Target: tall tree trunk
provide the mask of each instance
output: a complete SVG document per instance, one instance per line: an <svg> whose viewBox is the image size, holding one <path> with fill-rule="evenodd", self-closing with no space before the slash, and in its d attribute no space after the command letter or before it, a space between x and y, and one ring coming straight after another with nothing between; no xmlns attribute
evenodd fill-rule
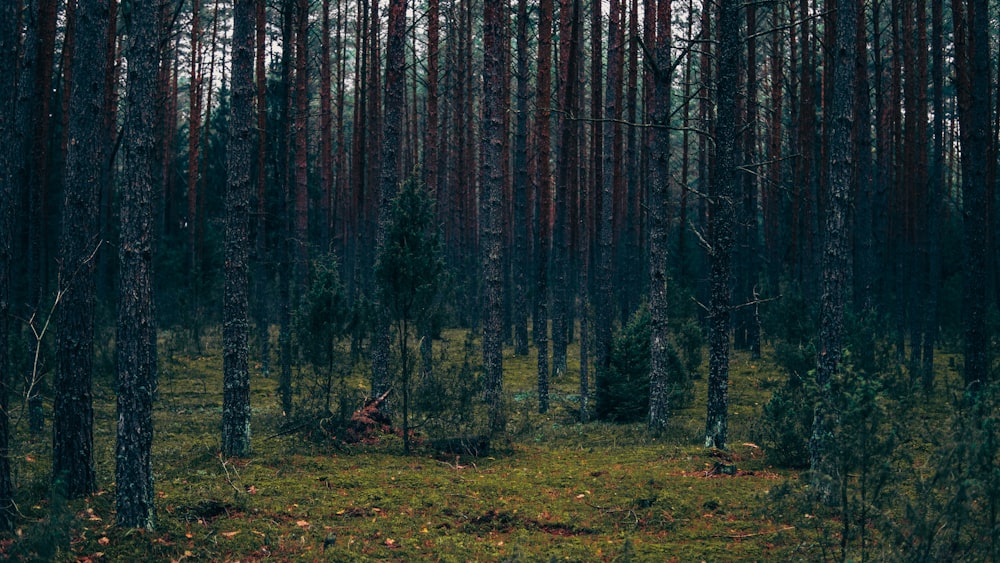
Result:
<svg viewBox="0 0 1000 563"><path fill-rule="evenodd" d="M200 169L199 153L201 134L202 97L201 38L200 20L201 0L192 0L192 14L190 39L189 113L187 187L187 226L189 279L193 285L192 290L195 300L195 315L200 305L197 300L199 274L199 250L197 246L198 235L197 228L200 219L197 214L199 197L198 190L198 177Z"/></svg>
<svg viewBox="0 0 1000 563"><path fill-rule="evenodd" d="M295 79L294 170L294 201L292 210L293 262L293 308L297 308L304 297L307 283L309 252L308 208L309 200L308 173L308 117L309 111L308 78L308 64L309 0L297 0L296 60Z"/></svg>
<svg viewBox="0 0 1000 563"><path fill-rule="evenodd" d="M671 13L670 0L659 0L656 6L655 78L653 103L654 149L650 157L649 231L650 321L650 390L648 428L655 433L665 430L670 414L669 332L668 321L669 310L667 261L670 228L667 211L670 182L670 138L669 123L671 96ZM653 2L648 0L646 10L654 9Z"/></svg>
<svg viewBox="0 0 1000 563"><path fill-rule="evenodd" d="M759 152L757 145L757 121L758 117L757 94L757 55L756 51L757 11L755 4L751 3L745 7L746 16L747 46L745 69L746 82L745 86L746 96L744 107L745 117L740 141L742 145L742 163L745 169L739 173L740 199L738 212L739 254L737 273L738 294L737 303L741 306L734 313L735 336L734 343L735 348L748 350L753 359L760 359L760 335L759 312L756 302L759 291L760 251L758 243L758 174L754 161Z"/></svg>
<svg viewBox="0 0 1000 563"><path fill-rule="evenodd" d="M96 221L99 198L109 146L103 119L104 88L107 71L106 40L109 13L107 0L80 0L78 16L80 27L76 38L80 52L88 54L76 62L71 88L69 136L60 255L61 302L58 311L57 364L53 413L53 479L63 483L70 498L86 496L97 489L93 458L93 421L92 388L94 351L95 266L100 240Z"/></svg>
<svg viewBox="0 0 1000 563"><path fill-rule="evenodd" d="M254 277L254 313L261 375L268 378L270 371L270 323L268 303L268 278L267 219L267 192L266 187L268 183L267 166L267 77L265 64L266 12L266 0L255 0L255 63L257 132L256 195Z"/></svg>
<svg viewBox="0 0 1000 563"><path fill-rule="evenodd" d="M428 52L426 86L426 126L424 131L423 154L423 170L425 188L432 199L436 203L440 187L439 172L439 82L438 78L440 50L440 15L439 0L429 0L427 16L427 48ZM425 320L420 327L421 332L420 345L422 377L431 377L433 366L433 325Z"/></svg>
<svg viewBox="0 0 1000 563"><path fill-rule="evenodd" d="M709 255L710 277L709 332L709 376L705 447L724 449L727 443L729 347L729 326L731 307L730 263L734 243L737 121L737 86L742 33L738 18L739 6L736 0L724 0L720 3L719 22L719 51L716 87L716 170L709 201Z"/></svg>
<svg viewBox="0 0 1000 563"><path fill-rule="evenodd" d="M320 156L320 211L321 223L318 230L321 255L331 251L332 205L333 201L333 124L331 78L331 62L330 0L323 0L321 12L321 46L320 69Z"/></svg>
<svg viewBox="0 0 1000 563"><path fill-rule="evenodd" d="M694 54L690 52L685 55L686 59L683 78L682 121L681 161L680 196L679 206L677 240L676 246L677 250L676 260L678 281L687 286L690 260L687 248L688 208L690 173L690 155L691 149L689 141L691 125L690 121L692 96L691 89L693 77ZM694 0L689 0L687 8L687 37L694 38L693 32L694 12Z"/></svg>
<svg viewBox="0 0 1000 563"><path fill-rule="evenodd" d="M513 286L512 297L514 336L514 354L525 357L528 353L528 324L529 310L528 300L529 238L531 229L528 205L530 181L527 159L528 149L529 61L527 0L517 0L516 67L517 85L513 161L513 208L511 229L514 236L511 260ZM428 109L428 118L432 115Z"/></svg>
<svg viewBox="0 0 1000 563"><path fill-rule="evenodd" d="M49 290L49 242L50 234L47 228L50 203L50 153L52 122L52 100L57 20L57 0L36 0L32 3L37 5L37 56L34 76L36 99L33 108L30 151L29 216L29 288L33 293L31 303L37 308ZM39 425L43 422L40 393L34 397L29 424L33 433L41 429Z"/></svg>
<svg viewBox="0 0 1000 563"><path fill-rule="evenodd" d="M986 327L987 291L987 244L989 227L986 174L990 139L989 72L990 60L988 26L989 15L986 0L952 0L955 43L956 79L960 128L963 214L964 222L964 279L963 302L964 340L964 379L971 391L976 392L989 380L990 357L989 350L989 334Z"/></svg>
<svg viewBox="0 0 1000 563"><path fill-rule="evenodd" d="M279 115L277 135L277 152L275 160L276 177L279 190L279 247L276 252L278 275L279 311L279 334L278 338L280 365L278 388L283 415L292 416L292 357L291 318L292 314L291 275L292 266L289 262L291 258L290 194L292 190L292 180L290 172L290 140L292 136L291 112L295 23L296 0L283 0L281 10L282 19L281 26L282 45L281 58L281 81L278 94Z"/></svg>
<svg viewBox="0 0 1000 563"><path fill-rule="evenodd" d="M868 36L864 20L864 9L859 10L856 40L856 74L857 84L855 100L855 137L858 157L854 216L854 297L853 304L856 312L862 314L869 313L874 309L875 262L874 201L875 181L871 130L872 126L870 93L868 71Z"/></svg>
<svg viewBox="0 0 1000 563"><path fill-rule="evenodd" d="M225 285L223 309L223 364L224 372L222 438L222 452L224 456L247 457L250 453L250 390L248 352L249 329L248 316L248 293L249 217L251 193L251 156L253 152L254 44L254 0L236 0L234 5L232 46L233 58L232 93L227 159L225 253Z"/></svg>
<svg viewBox="0 0 1000 563"><path fill-rule="evenodd" d="M155 163L155 80L157 64L157 5L150 2L133 2L131 6L130 44L128 59L126 135L120 210L121 240L119 247L120 266L117 344L119 393L117 402L118 418L116 461L116 496L117 522L119 526L152 529L154 522L153 484L151 454L153 431L152 407L156 384L156 353L155 322L152 309L151 260L153 172Z"/></svg>
<svg viewBox="0 0 1000 563"><path fill-rule="evenodd" d="M570 329L569 322L570 297L571 293L569 274L570 263L569 234L569 200L573 187L569 185L569 174L574 169L576 156L572 147L567 146L565 140L576 141L575 126L570 105L573 101L572 94L576 87L569 71L572 52L573 0L560 0L559 20L558 66L558 84L562 89L562 95L558 95L559 116L556 121L560 132L560 140L557 144L557 179L555 187L555 213L552 236L552 269L550 273L552 304L552 365L553 377L557 377L567 370L567 349Z"/></svg>
<svg viewBox="0 0 1000 563"><path fill-rule="evenodd" d="M639 127L624 127L625 141L624 168L621 180L625 208L622 212L622 222L617 255L622 274L618 289L621 324L625 324L638 307L645 285L643 281L648 271L647 259L648 241L643 239L643 208L647 205L646 196L642 188L639 161ZM626 123L633 124L638 121L638 99L639 43L638 0L629 0L628 30L624 37L628 47L626 88L623 100ZM680 215L683 225L686 199L682 199ZM682 254L678 253L678 264L682 259ZM623 10L627 7L623 1Z"/></svg>
<svg viewBox="0 0 1000 563"><path fill-rule="evenodd" d="M943 2L931 2L932 18L931 40L933 115L933 138L931 150L932 159L928 187L928 282L929 289L925 312L925 328L923 346L922 386L929 396L933 387L935 375L934 360L934 348L937 342L938 330L938 307L942 274L942 245L941 240L943 199L945 179L944 109L944 91Z"/></svg>
<svg viewBox="0 0 1000 563"><path fill-rule="evenodd" d="M502 121L506 106L503 96L503 68L506 58L501 47L504 30L500 4L496 2L486 2L484 6L483 35L484 46L483 81L483 116L480 136L482 160L480 171L481 201L482 208L480 225L483 293L483 357L485 377L485 393L488 410L488 428L491 433L502 432L506 425L506 417L503 400L502 347L502 270L504 239L501 203L504 192L503 161L506 157L504 150Z"/></svg>
<svg viewBox="0 0 1000 563"><path fill-rule="evenodd" d="M536 154L536 194L538 231L535 262L536 269L535 284L535 314L533 320L533 334L538 349L537 362L539 412L547 412L549 403L548 392L549 371L548 304L548 266L551 242L551 205L552 189L551 166L551 85L553 0L539 0L538 52L536 108L538 112L535 124Z"/></svg>
<svg viewBox="0 0 1000 563"><path fill-rule="evenodd" d="M379 216L376 237L376 253L385 252L385 240L391 216L392 203L399 189L399 155L402 145L405 82L406 0L391 0L389 6L386 49L385 90L380 169ZM390 342L390 314L386 304L376 301L375 333L372 350L372 396L377 397L391 387L389 372Z"/></svg>
<svg viewBox="0 0 1000 563"><path fill-rule="evenodd" d="M771 51L769 60L770 80L770 112L768 144L768 158L770 163L767 170L766 188L762 194L763 228L767 265L767 287L774 292L779 286L783 258L781 228L781 208L782 162L782 128L784 108L784 41L781 33L771 35ZM776 29L783 25L783 10L780 3L773 6L771 26Z"/></svg>
<svg viewBox="0 0 1000 563"><path fill-rule="evenodd" d="M829 119L830 135L827 206L825 217L825 239L824 243L816 381L818 393L809 448L813 483L820 498L827 502L839 500L837 495L838 471L834 459L833 435L839 418L835 405L834 387L842 356L842 342L844 307L852 280L849 215L851 207L852 184L855 180L853 132L854 120L856 69L856 39L859 0L836 0L837 28L833 59L833 88Z"/></svg>
<svg viewBox="0 0 1000 563"><path fill-rule="evenodd" d="M16 174L19 168L15 163L21 151L15 134L17 93L16 88L16 74L19 38L20 34L17 26L19 2L15 0L0 0L0 531L7 532L12 531L17 512L14 502L14 487L9 456L10 436L9 395L12 382L9 350L10 332L10 304L14 239L13 221L18 191Z"/></svg>
<svg viewBox="0 0 1000 563"><path fill-rule="evenodd" d="M622 66L624 50L624 30L621 24L621 0L612 0L609 7L608 28L608 62L604 98L604 118L610 121L603 129L602 156L602 184L597 186L598 192L596 224L597 234L595 312L595 359L597 379L595 383L599 397L604 396L609 384L610 353L612 336L613 282L615 211L616 188L619 184L623 170L621 164L621 103ZM659 158L657 142L662 142L664 138L657 138L650 159L655 162ZM604 405L598 405L598 412L604 412ZM659 60L661 53L657 51L658 64L665 62ZM669 59L669 50L662 54ZM651 10L655 7L650 4L645 7Z"/></svg>

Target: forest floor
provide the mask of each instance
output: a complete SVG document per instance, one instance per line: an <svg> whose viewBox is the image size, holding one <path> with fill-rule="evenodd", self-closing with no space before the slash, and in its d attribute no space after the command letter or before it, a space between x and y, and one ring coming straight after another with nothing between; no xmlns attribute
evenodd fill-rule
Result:
<svg viewBox="0 0 1000 563"><path fill-rule="evenodd" d="M535 357L504 356L512 432L485 457L443 456L418 445L411 456L402 456L402 439L387 433L376 444L348 446L285 431L274 378L255 377L252 382L253 457L241 461L220 457L222 370L218 335L207 335L199 355L161 344L159 396L155 408L154 463L157 523L155 531L120 530L114 526L114 390L106 376L95 385L95 461L100 491L89 498L68 502L49 495L49 438L20 441L13 457L23 521L15 538L0 542L0 556L86 561L246 561L250 560L391 561L659 561L826 560L836 539L837 518L790 512L787 504L774 503L772 491L800 480L798 472L772 468L752 438L756 418L783 376L767 359L753 362L737 353L731 363L729 449L725 453L702 448L706 378L697 381L694 404L673 413L669 432L650 438L643 426L576 422L577 368L571 348L569 372L553 381L553 408L545 416L535 413ZM717 463L735 466L736 475L719 475ZM459 333L446 333L446 338L462 341Z"/></svg>

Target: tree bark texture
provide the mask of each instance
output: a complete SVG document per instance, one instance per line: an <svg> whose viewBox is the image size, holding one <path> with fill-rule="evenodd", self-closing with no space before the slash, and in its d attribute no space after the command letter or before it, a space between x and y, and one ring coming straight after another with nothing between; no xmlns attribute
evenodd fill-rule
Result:
<svg viewBox="0 0 1000 563"><path fill-rule="evenodd" d="M741 47L741 32L738 18L739 4L734 0L722 0L719 5L719 52L716 88L717 101L716 138L716 173L709 199L709 262L710 272L709 337L709 377L705 447L725 449L727 442L728 402L729 336L732 291L730 279L732 250L734 245L737 115L736 109L739 55Z"/></svg>
<svg viewBox="0 0 1000 563"><path fill-rule="evenodd" d="M152 252L152 196L155 161L155 79L158 61L157 28L157 7L156 3L133 1L130 9L131 17L130 40L127 48L128 58L126 136L121 196L119 260L120 265L117 346L117 366L119 386L116 462L116 494L117 522L119 526L151 529L154 524L153 482L151 456L153 433L152 407L156 384L155 326L152 311L151 278Z"/></svg>
<svg viewBox="0 0 1000 563"><path fill-rule="evenodd" d="M6 532L11 530L15 521L14 488L9 455L10 435L9 396L12 381L9 356L11 276L14 245L14 210L18 192L15 160L20 152L15 132L16 114L16 74L19 32L16 25L19 2L15 0L0 0L0 531Z"/></svg>
<svg viewBox="0 0 1000 563"><path fill-rule="evenodd" d="M989 79L990 62L988 28L989 17L986 0L952 0L952 6L954 23L956 76L960 130L963 212L964 223L965 255L963 302L964 336L964 377L967 386L974 391L987 382L990 367L989 338L986 325L988 232L989 228L987 188L987 164L990 134Z"/></svg>
<svg viewBox="0 0 1000 563"><path fill-rule="evenodd" d="M406 0L392 0L389 5L386 52L384 111L381 148L379 205L376 244L377 253L384 252L386 234L391 217L392 203L399 189L399 155L402 145L402 129L404 116ZM390 316L385 304L377 300L374 339L372 349L372 396L376 398L391 387L389 371L390 343Z"/></svg>
<svg viewBox="0 0 1000 563"><path fill-rule="evenodd" d="M531 233L528 192L530 188L530 179L527 159L528 145L529 61L527 0L518 0L517 6L516 71L517 80L513 162L513 207L512 220L513 240L511 262L513 289L511 293L514 336L514 354L525 357L528 353L528 325L529 311L528 270L530 262L529 238Z"/></svg>
<svg viewBox="0 0 1000 563"><path fill-rule="evenodd" d="M60 284L61 300L57 309L58 317L57 366L54 383L53 428L53 480L62 481L69 498L83 497L97 489L93 460L93 422L92 387L94 352L95 267L100 241L97 222L99 196L107 165L108 141L103 119L104 90L107 70L106 40L109 12L107 0L81 0L78 4L78 32L76 36L78 52L87 54L76 61L71 88L69 133L63 212L63 228L60 245Z"/></svg>
<svg viewBox="0 0 1000 563"><path fill-rule="evenodd" d="M502 121L505 108L502 83L503 69L506 59L501 49L503 22L500 5L496 2L485 2L484 7L483 37L484 41L483 86L483 117L480 136L482 160L480 169L481 203L482 208L480 225L483 295L483 357L485 377L485 394L488 411L488 428L491 433L502 432L506 425L503 395L502 350L502 288L503 280L502 271L504 240L501 202L504 192L503 162L504 158Z"/></svg>
<svg viewBox="0 0 1000 563"><path fill-rule="evenodd" d="M834 82L831 104L827 202L823 259L816 383L819 391L814 412L813 430L809 445L813 483L822 499L829 501L836 499L837 468L834 462L833 435L838 419L834 406L833 385L841 363L844 308L852 277L850 262L850 228L848 219L852 203L852 186L855 176L852 134L854 125L854 90L856 79L856 32L858 9L858 0L838 0L836 40L834 46Z"/></svg>
<svg viewBox="0 0 1000 563"><path fill-rule="evenodd" d="M670 133L668 128L670 111L670 77L668 70L671 65L670 40L670 19L671 13L669 0L660 0L656 4L657 20L656 31L653 105L653 122L656 128L653 132L653 145L650 157L649 225L650 327L650 390L648 427L651 431L659 432L665 429L670 415L669 394L670 374L668 370L669 362L668 291L668 239L670 227L667 210L670 182ZM646 9L654 9L653 0L647 0Z"/></svg>
<svg viewBox="0 0 1000 563"><path fill-rule="evenodd" d="M224 292L223 313L223 366L224 370L222 440L223 456L246 457L250 454L250 387L248 357L249 324L248 319L248 292L249 218L251 191L251 179L250 174L254 144L253 132L254 64L254 25L253 0L236 0L234 6L232 47L233 59L232 93L227 164Z"/></svg>
<svg viewBox="0 0 1000 563"><path fill-rule="evenodd" d="M265 62L266 14L266 0L255 0L255 52L257 128L256 192L255 239L254 313L261 375L268 378L270 371L270 319L267 293L268 289L267 206L267 148L268 144L267 127L267 79Z"/></svg>
<svg viewBox="0 0 1000 563"><path fill-rule="evenodd" d="M596 186L598 193L596 225L597 231L595 313L595 362L598 369L596 385L599 397L606 395L601 391L610 385L606 380L609 374L612 333L614 238L615 187L621 173L620 148L617 143L621 138L621 125L617 122L622 114L620 100L624 43L624 32L619 18L621 11L621 0L611 0L608 18L608 59L606 88L604 94L604 118L616 122L605 124L602 129L602 171L601 186ZM668 149L657 145L651 158L656 158L655 151ZM655 9L654 3L647 3L646 9ZM603 412L603 405L598 405L598 411Z"/></svg>
<svg viewBox="0 0 1000 563"><path fill-rule="evenodd" d="M537 235L535 259L535 313L533 317L533 334L538 350L537 363L539 411L544 412L548 409L549 360L548 295L548 266L551 243L551 207L552 201L551 152L551 85L553 0L539 0L537 81L535 134L536 162L536 205Z"/></svg>
<svg viewBox="0 0 1000 563"><path fill-rule="evenodd" d="M298 307L305 294L308 274L309 246L308 211L309 198L308 173L308 117L309 113L308 78L308 64L309 0L297 0L296 9L296 33L294 153L294 187L292 209L292 252L293 310Z"/></svg>

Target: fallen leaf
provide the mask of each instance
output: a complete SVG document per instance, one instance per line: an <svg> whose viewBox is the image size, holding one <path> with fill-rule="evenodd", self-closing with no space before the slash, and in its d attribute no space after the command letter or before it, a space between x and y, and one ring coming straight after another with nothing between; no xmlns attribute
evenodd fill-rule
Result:
<svg viewBox="0 0 1000 563"><path fill-rule="evenodd" d="M25 461L30 462L34 462L37 460L31 455L29 454L25 456Z"/></svg>
<svg viewBox="0 0 1000 563"><path fill-rule="evenodd" d="M239 534L241 532L239 531L230 531L226 532L221 532L220 535L227 538L232 538Z"/></svg>
<svg viewBox="0 0 1000 563"><path fill-rule="evenodd" d="M103 546L109 545L110 541L109 538L105 536L106 537L101 537L98 541L99 544Z"/></svg>

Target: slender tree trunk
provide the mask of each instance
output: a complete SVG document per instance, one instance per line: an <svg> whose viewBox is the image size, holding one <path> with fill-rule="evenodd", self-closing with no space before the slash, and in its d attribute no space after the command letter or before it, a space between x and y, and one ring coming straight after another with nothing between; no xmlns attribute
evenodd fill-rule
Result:
<svg viewBox="0 0 1000 563"><path fill-rule="evenodd" d="M289 262L292 254L290 246L291 230L289 204L292 182L290 172L290 153L289 142L292 136L291 107L293 71L292 57L294 53L294 17L296 5L295 0L283 0L281 10L282 18L281 27L282 41L281 64L281 82L278 95L279 111L279 121L277 133L277 151L275 167L281 202L279 216L279 247L276 254L278 273L279 313L279 334L278 339L280 362L278 389L284 416L292 416L292 396L291 289L291 275L292 266Z"/></svg>
<svg viewBox="0 0 1000 563"><path fill-rule="evenodd" d="M595 383L600 397L605 395L609 385L610 354L612 335L613 282L615 210L615 191L623 171L621 165L621 126L618 122L621 116L621 103L622 60L624 49L624 31L619 18L621 13L621 0L612 0L609 8L608 29L608 56L607 79L604 100L604 117L612 122L603 127L602 160L602 183L599 188L596 223L597 233L597 251L595 307L595 359L597 379ZM659 158L657 142L665 140L661 137L654 140L654 148L650 157L654 162ZM598 412L604 412L604 405L598 405ZM656 9L651 3L645 9ZM669 58L669 50L661 54ZM660 58L661 52L657 51L658 63Z"/></svg>
<svg viewBox="0 0 1000 563"><path fill-rule="evenodd" d="M197 213L199 196L198 192L199 156L202 103L201 35L200 20L201 0L192 0L192 11L190 49L189 115L188 146L187 192L187 220L189 278L193 285L193 294L197 296L198 291L197 287L200 276L198 259L199 253L197 246L197 227L199 220ZM196 298L195 309L199 306Z"/></svg>
<svg viewBox="0 0 1000 563"><path fill-rule="evenodd" d="M53 479L63 483L70 498L86 496L97 489L93 458L93 423L92 388L94 351L95 266L100 240L96 222L99 197L109 145L103 120L104 87L107 70L106 37L109 14L107 0L81 0L78 15L80 26L76 39L81 53L89 53L77 62L71 87L69 136L72 141L68 147L62 237L60 248L60 283L61 301L57 311L59 315L53 425Z"/></svg>
<svg viewBox="0 0 1000 563"><path fill-rule="evenodd" d="M425 187L432 200L436 202L440 188L439 171L439 85L438 75L440 51L440 17L439 0L432 0L428 3L427 46L428 52L426 86L426 126L424 131L423 154L423 167ZM430 322L425 321L420 324L421 373L423 377L431 377L433 368L433 328Z"/></svg>
<svg viewBox="0 0 1000 563"><path fill-rule="evenodd" d="M818 347L816 379L818 395L814 413L813 429L809 444L813 483L820 498L827 502L838 500L838 471L834 458L833 432L840 420L835 406L834 387L842 356L842 342L844 307L852 280L850 256L850 225L848 219L851 206L852 184L855 180L853 132L854 124L854 91L856 80L856 37L858 21L858 0L836 0L837 28L833 59L833 75L834 83L830 108L830 135L827 207L825 218L825 233Z"/></svg>
<svg viewBox="0 0 1000 563"><path fill-rule="evenodd" d="M643 239L642 218L644 208L647 204L645 191L641 189L638 142L640 128L624 126L624 167L621 178L623 205L617 254L617 262L623 274L617 289L621 324L625 325L638 307L646 285L643 281L648 271L648 241ZM627 45L627 72L624 101L625 122L636 123L638 118L638 97L639 43L638 0L631 0L627 3L623 0L622 9L628 8L628 30L623 39ZM681 222L683 226L686 200L681 200ZM678 264L683 258L679 252L677 256ZM626 26L623 20L620 25Z"/></svg>
<svg viewBox="0 0 1000 563"><path fill-rule="evenodd" d="M376 253L385 252L385 240L391 216L392 203L399 189L399 155L402 145L402 133L404 106L405 80L406 0L391 0L389 7L386 50L385 91L380 170L379 216L376 237ZM376 301L375 333L372 354L372 396L379 396L391 387L389 372L390 313L385 303Z"/></svg>
<svg viewBox="0 0 1000 563"><path fill-rule="evenodd" d="M771 50L769 62L771 75L769 135L768 140L768 157L770 163L768 167L766 187L762 195L762 204L764 227L764 241L767 259L767 286L772 292L779 287L781 266L783 255L782 249L783 241L781 234L781 207L782 163L783 148L782 143L782 128L784 108L784 53L782 34L771 34ZM783 11L780 3L773 6L771 26L776 29L783 25Z"/></svg>
<svg viewBox="0 0 1000 563"><path fill-rule="evenodd" d="M655 78L653 99L654 149L651 154L649 207L650 291L650 391L648 427L653 433L665 430L670 414L669 394L670 390L669 356L668 297L668 242L670 228L667 210L670 182L670 140L669 121L671 97L671 77L668 71L671 66L671 12L669 0L659 0L656 6ZM654 9L653 1L647 0L646 9Z"/></svg>
<svg viewBox="0 0 1000 563"><path fill-rule="evenodd" d="M517 6L516 69L517 83L513 162L513 209L511 226L514 236L511 260L513 288L512 295L514 338L514 354L525 357L528 353L528 323L529 311L528 298L529 238L531 229L528 205L530 181L527 159L528 148L529 61L527 0L518 0Z"/></svg>
<svg viewBox="0 0 1000 563"><path fill-rule="evenodd" d="M332 207L333 199L333 122L331 80L331 59L330 0L323 0L321 12L320 100L320 175L320 209L321 223L318 230L321 255L330 252L331 248Z"/></svg>
<svg viewBox="0 0 1000 563"><path fill-rule="evenodd" d="M690 121L692 96L691 90L693 75L694 53L687 53L683 76L682 125L680 196L678 217L677 244L677 262L678 283L688 286L689 264L690 259L687 249L688 209L690 173L690 146L689 141L691 125ZM693 38L694 6L694 0L689 0L687 8L687 37Z"/></svg>
<svg viewBox="0 0 1000 563"><path fill-rule="evenodd" d="M257 132L256 195L254 277L254 313L261 375L268 378L270 371L270 324L268 302L268 283L267 214L267 192L266 187L268 183L267 166L267 77L265 64L266 12L266 0L255 0L255 52Z"/></svg>
<svg viewBox="0 0 1000 563"><path fill-rule="evenodd" d="M932 71L933 121L933 142L931 150L932 159L928 189L928 280L929 290L925 313L925 329L923 347L922 386L929 397L933 388L935 376L934 362L934 348L937 342L938 330L938 307L942 273L942 252L941 235L944 186L945 182L944 109L944 91L943 2L931 2L932 16L931 47Z"/></svg>
<svg viewBox="0 0 1000 563"><path fill-rule="evenodd" d="M10 333L10 304L14 239L13 221L17 195L17 174L19 167L14 163L21 152L14 129L16 122L16 74L19 38L20 34L17 26L19 2L15 0L0 0L0 531L7 532L12 531L17 512L14 502L14 487L9 456L10 436L9 395L12 382L9 349Z"/></svg>
<svg viewBox="0 0 1000 563"><path fill-rule="evenodd" d="M131 6L130 45L128 59L126 135L120 210L121 240L119 247L120 279L117 344L119 394L117 402L118 422L116 460L116 494L117 522L119 526L151 529L154 524L153 482L151 456L153 433L152 406L156 385L156 355L155 320L152 313L151 256L153 170L155 163L155 80L157 64L157 7L156 3L134 2Z"/></svg>
<svg viewBox="0 0 1000 563"><path fill-rule="evenodd" d="M305 295L308 271L309 249L308 211L309 197L308 174L308 129L309 99L307 87L308 83L308 66L309 0L297 0L297 12L295 89L294 164L294 202L292 211L293 239L293 308L297 307Z"/></svg>
<svg viewBox="0 0 1000 563"><path fill-rule="evenodd" d="M742 31L738 20L739 6L736 0L724 0L720 3L719 22L719 52L716 88L717 103L716 136L716 174L709 200L709 260L710 270L709 339L709 377L705 447L725 449L727 442L729 346L729 324L731 307L730 262L734 243L737 121L738 117L736 113L738 69Z"/></svg>
<svg viewBox="0 0 1000 563"><path fill-rule="evenodd" d="M988 152L990 139L989 70L990 60L988 26L989 15L986 0L952 0L954 26L956 77L960 130L963 214L964 218L965 256L963 300L964 340L964 379L971 391L976 392L989 381L990 356L989 351L989 334L986 328L987 290L987 246L989 226L986 177Z"/></svg>
<svg viewBox="0 0 1000 563"><path fill-rule="evenodd" d="M34 0L33 4L37 4L37 55L34 78L36 97L33 107L30 153L31 179L29 186L29 268L29 288L33 293L31 303L38 307L49 290L49 242L50 234L47 228L50 203L50 152L52 121L52 101L54 60L57 20L57 0ZM29 424L34 432L41 430L40 425L43 421L40 393L34 397Z"/></svg>
<svg viewBox="0 0 1000 563"><path fill-rule="evenodd" d="M855 100L855 129L856 149L858 157L854 216L854 257L855 283L853 304L857 313L869 314L874 308L875 261L874 188L875 176L872 155L872 127L870 93L868 71L868 36L864 20L864 9L859 11L856 41L856 72L857 84Z"/></svg>
<svg viewBox="0 0 1000 563"><path fill-rule="evenodd" d="M248 314L248 293L249 217L251 193L251 157L253 153L254 45L254 0L236 0L234 5L232 46L233 58L232 95L227 156L225 255L225 287L223 309L223 359L224 367L222 439L223 456L246 457L250 454L250 396L248 350L249 331Z"/></svg>
<svg viewBox="0 0 1000 563"><path fill-rule="evenodd" d="M551 166L551 97L552 25L553 9L552 0L539 0L538 53L536 106L538 110L535 126L537 174L536 189L538 232L536 251L535 297L536 301L533 328L534 337L538 350L537 363L539 412L547 412L549 404L548 391L549 372L548 303L548 265L551 242L551 205L552 189Z"/></svg>
<svg viewBox="0 0 1000 563"><path fill-rule="evenodd" d="M550 273L552 305L551 333L552 343L552 364L553 378L565 373L567 367L567 350L569 335L570 282L569 277L569 201L572 188L569 184L569 174L575 166L575 156L565 140L575 141L575 124L571 118L572 93L575 89L569 70L570 65L573 17L572 0L560 0L558 78L562 93L558 98L559 115L556 121L560 132L560 140L557 144L557 178L554 195L555 213L552 236L552 268ZM565 166L566 174L560 173Z"/></svg>
<svg viewBox="0 0 1000 563"><path fill-rule="evenodd" d="M488 410L488 427L491 433L502 432L506 425L506 417L503 399L502 348L502 271L504 240L501 203L504 191L503 161L506 157L503 151L503 133L502 122L505 105L503 98L503 68L506 58L502 50L503 20L499 3L487 1L484 5L483 36L484 42L483 85L483 117L480 136L482 160L480 171L481 201L482 208L480 226L483 286L483 357L485 377L485 393Z"/></svg>
<svg viewBox="0 0 1000 563"><path fill-rule="evenodd" d="M738 214L739 249L738 292L737 303L742 306L735 311L735 347L748 350L753 359L760 359L760 337L759 310L755 302L759 294L760 249L758 243L758 173L754 161L760 152L757 145L757 121L758 117L757 94L757 55L756 50L757 12L755 4L751 3L746 6L747 53L745 67L746 85L745 116L741 138L742 148L742 164L749 169L742 171L738 175L741 193Z"/></svg>

